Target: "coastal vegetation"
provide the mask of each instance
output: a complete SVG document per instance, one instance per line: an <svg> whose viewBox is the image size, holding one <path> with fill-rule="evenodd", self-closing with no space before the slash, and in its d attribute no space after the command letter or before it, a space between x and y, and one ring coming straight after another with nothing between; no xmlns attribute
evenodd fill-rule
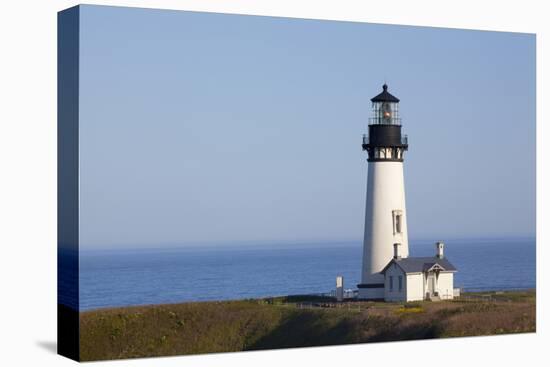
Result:
<svg viewBox="0 0 550 367"><path fill-rule="evenodd" d="M453 301L435 302L394 303L355 301L337 303L333 298L313 296L293 296L234 301L200 302L102 309L83 312L80 316L80 359L84 361L127 358L253 350L331 345L466 336L471 336L534 332L536 328L536 293L532 291L468 293Z"/></svg>

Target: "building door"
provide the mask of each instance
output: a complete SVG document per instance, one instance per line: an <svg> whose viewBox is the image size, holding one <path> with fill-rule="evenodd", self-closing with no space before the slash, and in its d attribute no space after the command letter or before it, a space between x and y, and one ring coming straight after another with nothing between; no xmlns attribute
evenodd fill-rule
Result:
<svg viewBox="0 0 550 367"><path fill-rule="evenodd" d="M428 277L427 281L428 285L428 293L430 296L434 294L435 286L435 276L433 272L429 272L431 273L428 273Z"/></svg>

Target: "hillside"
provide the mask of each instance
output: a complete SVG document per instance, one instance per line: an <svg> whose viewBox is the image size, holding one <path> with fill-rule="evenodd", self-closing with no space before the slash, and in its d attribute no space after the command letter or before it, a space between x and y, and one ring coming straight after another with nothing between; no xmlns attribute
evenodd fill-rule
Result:
<svg viewBox="0 0 550 367"><path fill-rule="evenodd" d="M447 337L532 332L536 330L536 293L532 291L484 294L467 294L456 300L436 303L428 302L418 302L406 304L393 304L378 302L347 302L339 305L331 299L300 296L253 300L214 302L201 302L106 309L84 312L80 315L81 339L81 361L220 352L345 344Z"/></svg>

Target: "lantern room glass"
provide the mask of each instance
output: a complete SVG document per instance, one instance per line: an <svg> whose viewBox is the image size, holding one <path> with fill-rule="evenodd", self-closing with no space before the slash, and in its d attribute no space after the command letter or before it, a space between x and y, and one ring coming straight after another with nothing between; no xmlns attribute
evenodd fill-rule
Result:
<svg viewBox="0 0 550 367"><path fill-rule="evenodd" d="M372 116L369 120L369 124L376 124L397 125L401 125L401 120L399 116L399 112L398 103L394 102L388 102L372 102Z"/></svg>

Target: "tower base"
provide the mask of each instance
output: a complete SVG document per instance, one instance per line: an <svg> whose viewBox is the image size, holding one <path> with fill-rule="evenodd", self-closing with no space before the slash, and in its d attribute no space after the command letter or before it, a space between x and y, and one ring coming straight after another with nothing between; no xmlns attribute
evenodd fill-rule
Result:
<svg viewBox="0 0 550 367"><path fill-rule="evenodd" d="M380 284L358 284L358 299L373 300L384 300L384 284L382 283Z"/></svg>

